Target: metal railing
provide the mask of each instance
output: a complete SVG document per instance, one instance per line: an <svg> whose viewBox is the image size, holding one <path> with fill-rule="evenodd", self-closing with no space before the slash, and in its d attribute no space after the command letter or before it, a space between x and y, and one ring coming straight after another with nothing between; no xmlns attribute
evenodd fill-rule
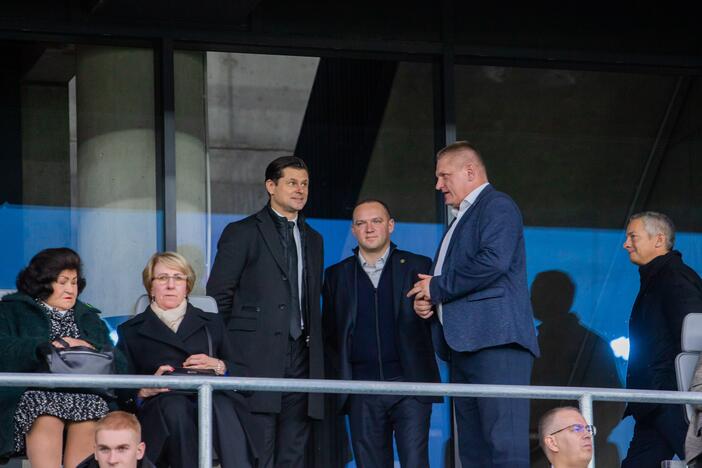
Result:
<svg viewBox="0 0 702 468"><path fill-rule="evenodd" d="M180 390L197 390L198 396L199 452L199 468L212 468L212 392L216 390L279 391L290 392L377 394L429 396L521 398L539 399L578 400L582 414L589 424L593 424L593 401L607 401L653 403L702 404L702 392L688 392L571 387L458 384L359 381L222 377L184 376L102 375L0 373L0 387L24 386L54 388L127 388L164 387ZM595 468L595 457L593 449L593 457L589 467Z"/></svg>

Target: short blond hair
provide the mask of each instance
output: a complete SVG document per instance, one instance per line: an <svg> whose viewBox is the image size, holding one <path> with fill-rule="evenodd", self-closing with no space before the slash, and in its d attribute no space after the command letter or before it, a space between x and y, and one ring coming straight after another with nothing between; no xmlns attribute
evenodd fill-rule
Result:
<svg viewBox="0 0 702 468"><path fill-rule="evenodd" d="M135 433L138 441L141 441L141 426L135 415L124 411L113 411L101 418L96 424L95 435L101 430L129 430Z"/></svg>
<svg viewBox="0 0 702 468"><path fill-rule="evenodd" d="M465 140L460 140L446 146L437 152L436 158L438 162L438 160L447 155L457 153L464 151L469 151L473 153L477 162L484 167L485 165L481 153L474 145L469 142Z"/></svg>
<svg viewBox="0 0 702 468"><path fill-rule="evenodd" d="M156 253L149 259L142 273L142 279L147 295L151 296L151 287L154 277L153 271L159 262L170 268L176 269L187 276L187 294L190 294L194 287L196 279L196 275L194 270L188 261L180 253L170 251Z"/></svg>
<svg viewBox="0 0 702 468"><path fill-rule="evenodd" d="M575 412L582 415L582 414L578 408L571 406L564 406L560 407L552 408L542 415L538 423L538 432L539 444L542 449L546 449L544 440L551 430L555 420L558 415L563 412Z"/></svg>

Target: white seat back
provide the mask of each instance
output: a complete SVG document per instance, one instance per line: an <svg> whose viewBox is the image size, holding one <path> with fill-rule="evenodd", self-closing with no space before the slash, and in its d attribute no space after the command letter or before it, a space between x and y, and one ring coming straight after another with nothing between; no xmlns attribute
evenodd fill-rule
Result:
<svg viewBox="0 0 702 468"><path fill-rule="evenodd" d="M683 352L678 355L675 360L675 366L678 389L681 391L688 391L690 387L694 373L699 357L699 353L693 352ZM688 422L691 420L694 415L694 411L691 405L686 405L686 411L685 411Z"/></svg>
<svg viewBox="0 0 702 468"><path fill-rule="evenodd" d="M209 296L191 295L188 298L188 302L194 306L206 312L214 313L218 313L217 303L216 303L215 299ZM135 310L136 314L142 313L150 304L150 299L148 295L144 294L137 299Z"/></svg>
<svg viewBox="0 0 702 468"><path fill-rule="evenodd" d="M681 348L683 352L702 352L702 313L691 313L684 317L681 339Z"/></svg>
<svg viewBox="0 0 702 468"><path fill-rule="evenodd" d="M679 391L688 391L690 387L694 373L702 348L702 313L690 313L684 318L681 336L681 346L682 352L675 358L675 366L677 383ZM686 405L686 416L689 421L694 415L694 411L691 405Z"/></svg>

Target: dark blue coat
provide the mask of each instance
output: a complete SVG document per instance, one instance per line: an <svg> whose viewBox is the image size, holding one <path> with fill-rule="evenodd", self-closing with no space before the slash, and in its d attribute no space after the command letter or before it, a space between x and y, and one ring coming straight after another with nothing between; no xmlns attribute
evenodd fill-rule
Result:
<svg viewBox="0 0 702 468"><path fill-rule="evenodd" d="M430 284L431 299L434 304L443 303L443 332L448 346L457 352L476 351L486 348L514 343L520 345L537 357L539 353L526 277L526 257L521 214L513 199L488 185L458 222L450 242L442 269L442 274L433 278Z"/></svg>
<svg viewBox="0 0 702 468"><path fill-rule="evenodd" d="M418 382L439 382L440 380L432 343L432 337L429 322L418 317L413 308L413 300L405 296L418 278L417 273L427 273L431 266L431 260L427 257L396 249L392 246L393 250L387 261L392 264L392 280L396 326L396 346L399 354L405 381ZM352 380L352 370L350 357L357 310L357 300L356 269L361 267L355 254L328 268L325 272L323 291L323 307L322 322L328 378ZM343 412L347 398L347 394L339 394L336 409ZM441 402L441 397L422 397L423 402Z"/></svg>

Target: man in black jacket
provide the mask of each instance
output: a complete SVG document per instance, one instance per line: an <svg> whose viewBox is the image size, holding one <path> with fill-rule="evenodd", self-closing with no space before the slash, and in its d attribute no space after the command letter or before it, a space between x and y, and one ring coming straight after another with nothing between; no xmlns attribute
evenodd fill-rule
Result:
<svg viewBox="0 0 702 468"><path fill-rule="evenodd" d="M674 363L675 356L681 351L681 330L684 317L690 312L702 312L702 281L696 272L683 263L680 252L673 250L675 231L672 221L665 215L654 212L643 212L632 216L629 220L624 247L628 252L631 262L639 266L641 286L633 307L629 323L629 334L631 346L627 378L627 389L677 390ZM684 441L687 428L681 405L672 405L629 403L624 416L631 415L635 418L634 434L626 457L622 463L622 468L659 468L662 460L671 459L674 453L684 460Z"/></svg>
<svg viewBox="0 0 702 468"><path fill-rule="evenodd" d="M322 379L324 370L319 301L323 266L323 247L321 235L309 226L300 213L308 199L309 171L302 160L291 155L273 160L266 169L265 186L271 200L261 211L226 227L219 241L215 260L207 286L207 294L215 298L220 313L224 316L235 355L245 368L231 370L229 374L259 377ZM261 467L285 466L294 468L304 466L305 449L310 431L310 418L321 419L323 415L323 396L292 393L254 392L249 399L250 409L261 425L263 436L259 444Z"/></svg>
<svg viewBox="0 0 702 468"><path fill-rule="evenodd" d="M353 211L352 232L358 243L353 255L327 269L323 289L323 327L328 368L332 368L332 378L350 380L438 382L439 376L433 349L430 324L414 314L413 301L405 296L421 273L427 273L432 266L429 258L397 249L389 240L395 224L386 205L380 200L364 200ZM402 467L428 467L428 437L432 402L440 402L442 398L386 395L351 395L341 394L336 396L336 410L349 415L352 444L357 465L361 468L384 468L393 466L393 432Z"/></svg>

